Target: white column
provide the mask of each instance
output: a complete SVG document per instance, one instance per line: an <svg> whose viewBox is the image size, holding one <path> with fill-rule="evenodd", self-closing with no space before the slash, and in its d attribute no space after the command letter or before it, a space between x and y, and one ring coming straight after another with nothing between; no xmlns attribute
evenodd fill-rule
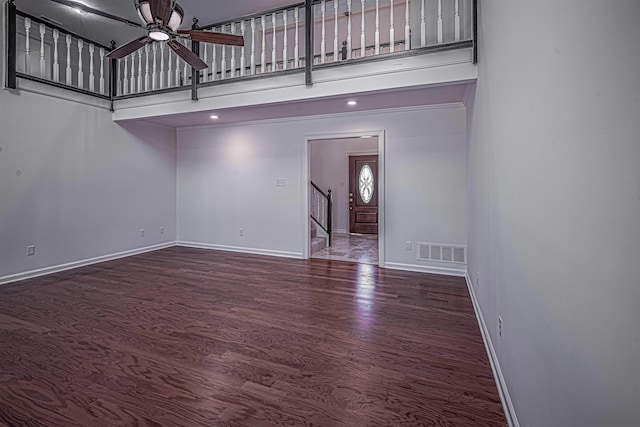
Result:
<svg viewBox="0 0 640 427"><path fill-rule="evenodd" d="M43 23L39 25L40 39L40 77L45 78L46 74L46 64L44 52L44 38L46 31L46 27Z"/></svg>
<svg viewBox="0 0 640 427"><path fill-rule="evenodd" d="M348 21L347 28L347 59L351 59L352 53L352 0L347 0Z"/></svg>
<svg viewBox="0 0 640 427"><path fill-rule="evenodd" d="M339 51L338 30L338 5L339 7L338 0L333 0L334 8L334 39L333 54L333 58L334 62L338 61L340 57Z"/></svg>
<svg viewBox="0 0 640 427"><path fill-rule="evenodd" d="M179 56L175 55L175 80L175 87L180 86L180 60Z"/></svg>
<svg viewBox="0 0 640 427"><path fill-rule="evenodd" d="M137 84L136 83L136 76L135 67L136 53L134 53L128 56L131 58L131 65L130 82L130 86L129 93L136 93ZM141 65L139 65L138 69L141 69ZM138 57L140 54L140 52L138 52Z"/></svg>
<svg viewBox="0 0 640 427"><path fill-rule="evenodd" d="M31 69L30 46L30 38L31 18L26 17L24 21L25 31L25 74L31 74Z"/></svg>
<svg viewBox="0 0 640 427"><path fill-rule="evenodd" d="M213 47L212 52L211 75L211 81L215 81L217 78L217 45L214 44L212 47Z"/></svg>
<svg viewBox="0 0 640 427"><path fill-rule="evenodd" d="M459 0L455 0L455 41L460 41L460 23L459 4Z"/></svg>
<svg viewBox="0 0 640 427"><path fill-rule="evenodd" d="M172 50L168 51L167 68L167 74L166 78L167 86L165 87L170 88L172 85L172 76L173 78L172 71L173 71L172 66Z"/></svg>
<svg viewBox="0 0 640 427"><path fill-rule="evenodd" d="M326 9L326 0L321 0L321 53L320 62L325 64L326 58L326 31L325 27Z"/></svg>
<svg viewBox="0 0 640 427"><path fill-rule="evenodd" d="M443 42L443 31L442 10L442 0L438 0L438 18L437 22L438 40L438 44L442 44Z"/></svg>
<svg viewBox="0 0 640 427"><path fill-rule="evenodd" d="M183 73L184 75L183 80L184 78L183 83L184 85L188 85L189 68L189 64L185 61L184 62ZM187 49L191 49L190 48L188 40L184 39L183 43Z"/></svg>
<svg viewBox="0 0 640 427"><path fill-rule="evenodd" d="M272 63L271 70L272 72L277 71L277 55L276 46L277 42L276 37L276 14L275 11L272 15L272 48L271 65Z"/></svg>
<svg viewBox="0 0 640 427"><path fill-rule="evenodd" d="M105 50L104 48L100 48L99 52L100 58L100 77L99 84L100 92L101 94L105 94L105 85L104 66Z"/></svg>
<svg viewBox="0 0 640 427"><path fill-rule="evenodd" d="M59 82L59 64L58 49L59 31L56 29L53 30L54 50L53 73L53 81L55 82Z"/></svg>
<svg viewBox="0 0 640 427"><path fill-rule="evenodd" d="M82 39L78 39L77 45L78 49L79 56L78 61L78 88L83 89L84 87L84 76L83 71L82 54L84 43Z"/></svg>
<svg viewBox="0 0 640 427"><path fill-rule="evenodd" d="M244 76L245 74L246 63L245 54L245 46L243 46L239 49L241 49L240 68L240 76ZM246 29L246 21L242 19L240 27L242 36L246 41L245 37Z"/></svg>
<svg viewBox="0 0 640 427"><path fill-rule="evenodd" d="M150 70L149 49L149 44L145 44L144 48L145 56L145 65L144 86L144 91L149 91L150 89L149 79L150 75Z"/></svg>
<svg viewBox="0 0 640 427"><path fill-rule="evenodd" d="M154 42L152 46L152 59L153 57L152 68L151 89L156 91L157 87L157 48L158 43Z"/></svg>
<svg viewBox="0 0 640 427"><path fill-rule="evenodd" d="M251 61L250 70L250 74L255 76L256 70L255 52L256 46L256 35L257 37L256 29L256 25L255 18L251 18L251 46L250 63Z"/></svg>
<svg viewBox="0 0 640 427"><path fill-rule="evenodd" d="M127 95L129 91L129 85L128 64L128 60L129 56L125 56L127 57L124 57L122 87L122 93L123 95ZM132 55L132 61L134 57ZM119 68L120 64L118 64Z"/></svg>
<svg viewBox="0 0 640 427"><path fill-rule="evenodd" d="M426 31L425 12L425 0L421 0L421 47L426 47Z"/></svg>
<svg viewBox="0 0 640 427"><path fill-rule="evenodd" d="M221 78L223 81L226 77L226 47L225 45L221 45ZM222 28L221 26L221 32L224 33L225 31L224 25Z"/></svg>
<svg viewBox="0 0 640 427"><path fill-rule="evenodd" d="M411 38L410 17L410 13L409 0L405 0L405 43L404 41L405 46L405 50L409 50L411 47Z"/></svg>
<svg viewBox="0 0 640 427"><path fill-rule="evenodd" d="M93 44L89 44L89 90L93 92L95 91L95 86L94 65L94 52L95 48Z"/></svg>
<svg viewBox="0 0 640 427"><path fill-rule="evenodd" d="M236 76L236 49L235 45L230 47L231 52L230 77L233 77L232 78ZM236 27L235 23L231 23L230 26L230 33L235 35L236 31Z"/></svg>
<svg viewBox="0 0 640 427"><path fill-rule="evenodd" d="M143 67L142 53L142 49L141 49L137 51L138 55L138 67L137 92L141 93L142 92L144 91L143 82L142 65Z"/></svg>
<svg viewBox="0 0 640 427"><path fill-rule="evenodd" d="M287 32L287 20L288 10L285 9L283 12L283 29L284 27L283 34L283 52L282 56L283 60L283 70L286 70L287 68L288 57L287 52L288 47Z"/></svg>
<svg viewBox="0 0 640 427"><path fill-rule="evenodd" d="M375 33L375 55L379 55L380 53L380 33L379 28L380 24L379 13L379 0L376 0L375 9L376 7L375 26L376 26Z"/></svg>
<svg viewBox="0 0 640 427"><path fill-rule="evenodd" d="M262 14L261 18L262 36L261 45L262 49L261 58L261 74L265 74L266 64L266 16Z"/></svg>
<svg viewBox="0 0 640 427"><path fill-rule="evenodd" d="M390 45L389 48L389 52L392 53L395 51L395 41L394 20L394 5L393 0L390 0L390 32L389 41Z"/></svg>
<svg viewBox="0 0 640 427"><path fill-rule="evenodd" d="M66 79L66 84L70 86L72 85L72 81L71 58L71 47L72 39L71 35L66 35L67 52L67 56Z"/></svg>
<svg viewBox="0 0 640 427"><path fill-rule="evenodd" d="M299 7L296 7L294 11L295 26L294 45L294 68L298 68L299 66Z"/></svg>
<svg viewBox="0 0 640 427"><path fill-rule="evenodd" d="M364 57L366 54L366 49L365 20L365 0L361 0L361 53L361 57Z"/></svg>
<svg viewBox="0 0 640 427"><path fill-rule="evenodd" d="M201 58L207 65L208 63L208 44L206 43L201 43L200 46L201 54ZM201 80L202 82L206 82L210 79L208 77L210 69L203 69L202 72Z"/></svg>
<svg viewBox="0 0 640 427"><path fill-rule="evenodd" d="M160 68L159 83L159 87L160 89L164 89L165 79L165 70L164 55L166 43L160 43Z"/></svg>

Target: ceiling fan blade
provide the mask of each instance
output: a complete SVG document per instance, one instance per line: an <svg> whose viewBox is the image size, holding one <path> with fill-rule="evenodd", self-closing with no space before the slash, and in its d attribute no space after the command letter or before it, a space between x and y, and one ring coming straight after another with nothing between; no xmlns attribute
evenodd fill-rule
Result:
<svg viewBox="0 0 640 427"><path fill-rule="evenodd" d="M169 47L186 62L191 65L192 68L198 71L208 68L208 65L203 61L193 52L183 45L173 40L168 43Z"/></svg>
<svg viewBox="0 0 640 427"><path fill-rule="evenodd" d="M127 19L104 12L100 10L94 9L83 4L72 0L51 0L51 1L76 9L80 10L84 12L89 13L110 19L126 24L133 27L146 28L138 22L131 21Z"/></svg>
<svg viewBox="0 0 640 427"><path fill-rule="evenodd" d="M178 35L182 37L189 38L194 41L211 43L223 45L240 46L244 46L244 40L243 36L230 34L215 32L192 30L178 30Z"/></svg>
<svg viewBox="0 0 640 427"><path fill-rule="evenodd" d="M152 40L148 36L143 36L126 44L110 52L107 56L108 58L117 59L121 59L141 48Z"/></svg>
<svg viewBox="0 0 640 427"><path fill-rule="evenodd" d="M172 8L172 0L150 0L149 3L152 16L157 20L161 20L164 26L166 26L170 20Z"/></svg>

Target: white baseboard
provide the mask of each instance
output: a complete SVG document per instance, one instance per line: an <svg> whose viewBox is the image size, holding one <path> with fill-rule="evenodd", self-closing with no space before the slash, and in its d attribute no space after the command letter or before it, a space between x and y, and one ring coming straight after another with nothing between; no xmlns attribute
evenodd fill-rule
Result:
<svg viewBox="0 0 640 427"><path fill-rule="evenodd" d="M500 366L494 347L478 302L475 293L470 276L466 274L466 279L467 285L481 332L489 358L499 394L505 413L509 427L520 427L519 423L517 419L516 412L509 394L507 386L503 375Z"/></svg>
<svg viewBox="0 0 640 427"><path fill-rule="evenodd" d="M21 273L0 277L0 285L6 284L42 276L50 274L90 265L122 258L144 253L176 246L175 241L146 247L97 257L76 261L69 263L48 267Z"/></svg>
<svg viewBox="0 0 640 427"><path fill-rule="evenodd" d="M391 269L409 271L444 275L460 277L465 277L466 273L466 268L462 268L458 269L454 268L437 267L412 264L386 262L382 267Z"/></svg>
<svg viewBox="0 0 640 427"><path fill-rule="evenodd" d="M242 247L231 246L184 241L177 241L175 246L194 248L207 249L232 252L243 253L272 256L290 258L303 259L303 253L282 251L261 249Z"/></svg>

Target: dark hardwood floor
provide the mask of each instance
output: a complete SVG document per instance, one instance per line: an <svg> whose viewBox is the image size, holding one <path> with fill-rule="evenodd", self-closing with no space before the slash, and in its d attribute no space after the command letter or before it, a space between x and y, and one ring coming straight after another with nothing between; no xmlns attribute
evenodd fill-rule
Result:
<svg viewBox="0 0 640 427"><path fill-rule="evenodd" d="M306 261L183 248L172 248L0 287L0 426L273 426L506 426L506 421L464 279L380 269L376 266L314 259Z"/></svg>

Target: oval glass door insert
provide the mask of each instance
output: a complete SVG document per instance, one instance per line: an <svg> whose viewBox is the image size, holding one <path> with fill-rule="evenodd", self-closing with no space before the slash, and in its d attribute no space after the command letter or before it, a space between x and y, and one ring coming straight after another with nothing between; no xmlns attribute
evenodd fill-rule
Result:
<svg viewBox="0 0 640 427"><path fill-rule="evenodd" d="M359 184L359 192L362 200L366 205L370 202L373 196L374 188L374 179L373 172L369 165L366 164L362 166L360 171L358 180Z"/></svg>

